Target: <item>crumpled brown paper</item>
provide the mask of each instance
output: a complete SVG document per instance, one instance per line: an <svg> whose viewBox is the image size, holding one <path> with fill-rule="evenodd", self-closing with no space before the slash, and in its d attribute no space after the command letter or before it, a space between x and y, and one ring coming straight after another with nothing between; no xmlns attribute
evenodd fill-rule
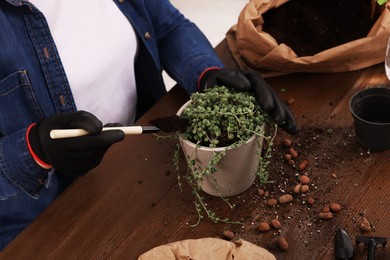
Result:
<svg viewBox="0 0 390 260"><path fill-rule="evenodd" d="M201 260L248 260L252 259L261 260L275 260L275 256L265 249L257 246L251 243L241 239L233 242L217 238L203 238L199 239L191 239L179 241L156 247L141 255L137 260L188 260L192 259Z"/></svg>
<svg viewBox="0 0 390 260"><path fill-rule="evenodd" d="M376 22L366 37L334 47L311 56L298 57L290 47L284 44L278 44L276 40L269 34L262 30L263 19L262 14L287 2L289 0L251 0L240 13L237 24L232 27L226 34L226 38L229 49L238 65L242 69L252 69L260 71L264 77L274 76L297 72L340 72L356 70L378 64L384 61L387 43L390 33L390 3L386 4Z"/></svg>

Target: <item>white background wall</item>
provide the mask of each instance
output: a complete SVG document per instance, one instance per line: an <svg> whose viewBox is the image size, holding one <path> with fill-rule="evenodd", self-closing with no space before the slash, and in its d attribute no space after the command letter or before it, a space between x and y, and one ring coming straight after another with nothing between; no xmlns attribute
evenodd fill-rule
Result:
<svg viewBox="0 0 390 260"><path fill-rule="evenodd" d="M237 20L240 13L249 0L171 0L171 3L176 7L189 19L197 25L210 41L213 46L215 46L224 38L226 33L231 27L237 23ZM169 89L176 84L165 72L164 74L164 79L168 90Z"/></svg>

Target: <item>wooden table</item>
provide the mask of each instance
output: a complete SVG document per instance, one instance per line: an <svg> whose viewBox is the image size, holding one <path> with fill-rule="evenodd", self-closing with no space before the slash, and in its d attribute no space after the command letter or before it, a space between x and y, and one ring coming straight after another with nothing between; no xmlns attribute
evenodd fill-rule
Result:
<svg viewBox="0 0 390 260"><path fill-rule="evenodd" d="M197 217L192 201L191 190L185 184L183 192L178 189L177 178L171 159L176 144L174 140L161 140L152 135L127 136L124 141L113 146L106 155L101 165L84 177L80 178L72 185L4 250L0 254L0 259L136 259L141 254L156 246L188 238L217 237L225 227L239 229L222 223L216 224L204 219L196 228L188 225L195 222ZM280 259L334 259L334 232L338 226L347 230L352 239L361 233L356 219L364 214L375 223L375 230L366 235L390 238L390 151L371 153L358 172L351 172L353 163L338 165L338 176L345 176L338 188L346 191L338 198L347 209L338 213L337 217L327 222L312 222L326 225L334 231L320 234L312 234L317 243L305 241L297 220L282 219L286 224L282 231L289 243L289 251L283 252L272 245L262 244L258 245L268 248ZM293 97L296 103L290 107L300 125L309 125L315 122L332 123L332 127L352 127L352 118L348 108L348 102L352 94L364 87L375 85L390 85L384 73L384 68L381 64L360 71L332 74L298 74L266 79L283 98ZM139 120L138 124L147 124L150 120L161 116L174 114L189 97L180 89L175 87ZM226 64L231 67L236 66L226 50L226 43L222 42L216 49ZM377 259L390 259L390 247L377 247ZM265 207L260 199L258 205L250 205L249 212L261 212ZM360 248L357 252L357 259L365 259L366 250ZM236 212L245 211L244 203ZM251 232L257 232L254 225ZM322 247L315 246L320 242Z"/></svg>

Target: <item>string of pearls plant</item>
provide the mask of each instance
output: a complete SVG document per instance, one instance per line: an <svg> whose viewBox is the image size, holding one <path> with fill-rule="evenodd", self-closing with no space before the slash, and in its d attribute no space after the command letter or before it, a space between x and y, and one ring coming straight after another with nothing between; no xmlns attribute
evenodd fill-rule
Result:
<svg viewBox="0 0 390 260"><path fill-rule="evenodd" d="M229 223L241 223L238 221L232 221L228 218L220 218L211 210L207 206L201 193L203 179L207 176L211 176L217 171L215 167L220 161L228 150L239 146L245 143L254 135L258 136L258 145L263 148L259 150L258 155L259 165L256 174L261 185L268 181L268 168L273 142L277 129L276 125L271 124L270 120L257 103L255 99L250 93L244 92L235 92L223 86L216 86L201 93L195 93L191 95L189 104L182 112L181 117L188 119L189 125L185 132L181 134L183 139L186 139L196 144L196 147L204 146L212 148L221 147L226 147L222 152L214 152L212 158L204 169L200 171L196 166L195 159L187 158L187 171L182 176L179 165L180 145L178 144L173 160L177 171L180 189L182 184L181 181L183 177L192 188L192 191L195 197L194 201L198 215L198 221L191 226L196 226L206 216L216 223L220 222ZM233 210L234 206L223 195L220 196ZM265 134L270 131L274 132L271 134Z"/></svg>

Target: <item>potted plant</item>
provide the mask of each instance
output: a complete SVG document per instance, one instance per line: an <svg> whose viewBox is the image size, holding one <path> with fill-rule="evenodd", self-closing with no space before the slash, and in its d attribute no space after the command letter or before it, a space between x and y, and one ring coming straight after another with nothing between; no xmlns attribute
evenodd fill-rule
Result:
<svg viewBox="0 0 390 260"><path fill-rule="evenodd" d="M235 223L228 219L219 217L206 206L202 192L221 197L232 209L233 207L226 198L240 193L249 188L257 177L261 185L268 180L268 167L273 138L276 133L277 127L269 128L270 120L256 102L254 97L250 93L242 92L235 92L223 86L216 86L207 90L203 93L196 93L192 94L189 101L178 111L177 115L188 122L187 128L178 135L180 143L174 157L174 162L179 173L179 185L181 185L181 179L184 178L192 188L195 199L195 203L198 214L198 220L196 224L204 217L204 213L215 222ZM188 169L184 174L180 174L179 163L180 146L186 158ZM265 134L271 130L275 130L274 134Z"/></svg>

